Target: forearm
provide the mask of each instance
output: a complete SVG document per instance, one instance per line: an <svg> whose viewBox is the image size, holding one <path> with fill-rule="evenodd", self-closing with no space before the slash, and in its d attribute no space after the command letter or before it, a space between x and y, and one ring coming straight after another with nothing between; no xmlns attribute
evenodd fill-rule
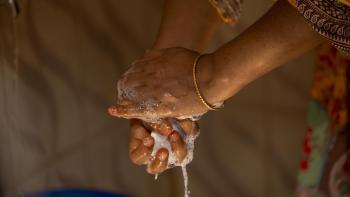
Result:
<svg viewBox="0 0 350 197"><path fill-rule="evenodd" d="M153 48L182 47L201 52L206 48L211 38L221 22L219 17L216 12L206 0L165 0L165 2L162 19L158 36Z"/></svg>
<svg viewBox="0 0 350 197"><path fill-rule="evenodd" d="M253 81L262 75L282 64L298 56L319 44L323 40L312 29L307 23L288 2L284 0L280 0L258 21L238 37L217 50L213 55L213 63L215 76L210 86L214 88L208 88L214 90L220 88L225 89L222 93L212 97L212 102L222 101L232 96L247 84ZM215 94L214 92L209 94Z"/></svg>

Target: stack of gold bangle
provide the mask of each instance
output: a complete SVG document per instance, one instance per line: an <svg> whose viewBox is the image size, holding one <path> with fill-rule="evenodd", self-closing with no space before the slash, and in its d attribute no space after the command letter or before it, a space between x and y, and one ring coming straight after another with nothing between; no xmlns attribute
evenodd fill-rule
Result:
<svg viewBox="0 0 350 197"><path fill-rule="evenodd" d="M204 54L199 54L195 59L193 65L193 81L196 92L199 98L204 105L210 110L216 110L216 108L208 103L204 98L201 93L199 89L199 87L197 81L197 67L199 60L203 55Z"/></svg>

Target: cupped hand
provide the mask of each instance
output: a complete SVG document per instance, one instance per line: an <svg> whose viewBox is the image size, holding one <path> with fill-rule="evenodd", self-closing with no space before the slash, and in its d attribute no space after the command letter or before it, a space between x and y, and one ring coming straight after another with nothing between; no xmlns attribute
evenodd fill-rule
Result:
<svg viewBox="0 0 350 197"><path fill-rule="evenodd" d="M111 115L126 118L133 118L150 119L170 117L179 117L196 116L201 115L208 111L201 101L196 93L193 83L193 63L198 53L184 48L170 48L162 50L152 50L145 53L143 59L134 62L130 68L121 78L118 82L118 99L117 104L109 109ZM212 79L212 60L210 55L205 55L198 61L198 76L197 80L203 95L209 103L216 103L214 94L211 93L210 83Z"/></svg>
<svg viewBox="0 0 350 197"><path fill-rule="evenodd" d="M151 135L151 131L155 131L162 135L167 136L171 146L172 150L175 154L177 162L180 163L183 161L187 154L187 148L185 143L179 133L172 128L170 121L167 119L163 119L156 123L146 123L140 120L136 119L132 119L130 122L131 132L131 137L129 147L129 155L132 162L139 165L147 165L147 172L151 174L158 174L166 170L168 166L169 151L165 148L160 148L152 159L152 155L153 147L155 142L153 137ZM187 136L196 136L199 131L198 124L188 119L183 120L179 120L179 124L183 129Z"/></svg>

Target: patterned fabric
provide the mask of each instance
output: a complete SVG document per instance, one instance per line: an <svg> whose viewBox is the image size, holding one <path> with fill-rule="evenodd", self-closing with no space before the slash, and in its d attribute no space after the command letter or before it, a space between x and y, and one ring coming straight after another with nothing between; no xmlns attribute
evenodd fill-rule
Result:
<svg viewBox="0 0 350 197"><path fill-rule="evenodd" d="M334 133L346 127L348 122L347 99L347 75L349 60L338 53L336 49L328 45L325 45L320 48L316 62L317 68L315 71L313 82L313 88L311 92L312 96L316 102L318 102L322 107L326 109L328 116L330 120L329 130Z"/></svg>
<svg viewBox="0 0 350 197"><path fill-rule="evenodd" d="M348 56L350 53L350 7L346 5L335 0L296 0L296 6L299 11L311 24L314 30L331 41L334 46L342 51Z"/></svg>
<svg viewBox="0 0 350 197"><path fill-rule="evenodd" d="M350 196L350 161L349 146L350 138L348 123L349 118L348 109L350 61L348 58L350 54L350 13L349 0L342 0L338 1L334 0L289 0L311 24L314 30L331 41L331 44L325 44L321 46L318 52L316 60L316 68L314 76L311 94L313 99L309 106L308 123L309 125L303 143L303 152L300 164L300 171L298 175L298 183L299 187L297 196L302 197L345 197Z"/></svg>
<svg viewBox="0 0 350 197"><path fill-rule="evenodd" d="M348 130L348 100L350 60L341 55L334 47L329 44L324 44L319 49L316 60L316 68L311 93L313 99L309 107L308 122L309 123L303 144L303 150L302 159L300 165L300 172L298 176L299 188L298 197L319 196L341 197L350 196L350 162L348 153L349 149L350 136Z"/></svg>
<svg viewBox="0 0 350 197"><path fill-rule="evenodd" d="M241 15L241 8L242 0L208 0L209 2L217 11L222 20L227 24L233 25L234 24L238 21Z"/></svg>

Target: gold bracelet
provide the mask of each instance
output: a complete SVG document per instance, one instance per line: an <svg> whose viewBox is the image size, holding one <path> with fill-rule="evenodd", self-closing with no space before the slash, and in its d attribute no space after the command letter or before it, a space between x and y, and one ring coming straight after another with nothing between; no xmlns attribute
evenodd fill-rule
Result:
<svg viewBox="0 0 350 197"><path fill-rule="evenodd" d="M216 108L209 104L203 97L199 89L199 87L197 81L197 67L199 60L203 55L204 54L199 54L195 59L193 65L193 81L196 92L199 98L204 105L210 110L216 110Z"/></svg>

